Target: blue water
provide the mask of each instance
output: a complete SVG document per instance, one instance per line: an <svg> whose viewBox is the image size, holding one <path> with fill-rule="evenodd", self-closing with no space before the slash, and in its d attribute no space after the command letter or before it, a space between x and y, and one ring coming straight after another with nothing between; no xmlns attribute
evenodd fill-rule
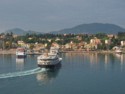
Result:
<svg viewBox="0 0 125 94"><path fill-rule="evenodd" d="M37 56L28 56L24 59L16 59L16 55L0 55L0 94L125 94L125 55L111 54L107 54L87 53L62 53L61 56L64 60L60 63L63 65L59 68L54 70L44 69L37 67L37 59L36 61Z"/></svg>

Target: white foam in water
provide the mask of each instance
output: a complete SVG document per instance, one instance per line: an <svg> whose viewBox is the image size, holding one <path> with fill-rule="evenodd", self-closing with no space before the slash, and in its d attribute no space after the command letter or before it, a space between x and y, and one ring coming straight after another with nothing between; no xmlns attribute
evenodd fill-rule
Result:
<svg viewBox="0 0 125 94"><path fill-rule="evenodd" d="M0 79L7 78L16 77L29 75L39 73L47 70L40 68L35 68L35 69L24 71L18 72L8 73L4 74L0 74Z"/></svg>

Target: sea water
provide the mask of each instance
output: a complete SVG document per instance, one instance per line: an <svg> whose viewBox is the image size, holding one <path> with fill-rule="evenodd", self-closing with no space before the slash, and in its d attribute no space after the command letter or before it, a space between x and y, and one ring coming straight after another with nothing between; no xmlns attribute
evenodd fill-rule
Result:
<svg viewBox="0 0 125 94"><path fill-rule="evenodd" d="M109 54L89 53L63 53L60 55L62 58L61 67L60 67L56 69L42 69L38 67L37 66L37 55L29 55L25 58L21 59L17 59L15 55L0 55L0 94L52 94L125 94L125 88L124 90L125 84L125 55L123 54Z"/></svg>

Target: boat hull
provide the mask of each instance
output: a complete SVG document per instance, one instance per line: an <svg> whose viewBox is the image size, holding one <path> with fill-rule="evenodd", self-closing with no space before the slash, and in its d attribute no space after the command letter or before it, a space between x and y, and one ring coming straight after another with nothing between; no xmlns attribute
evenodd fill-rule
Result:
<svg viewBox="0 0 125 94"><path fill-rule="evenodd" d="M38 64L38 67L45 68L51 68L60 67L61 65L61 60L59 63L48 65Z"/></svg>
<svg viewBox="0 0 125 94"><path fill-rule="evenodd" d="M19 58L25 58L26 56L26 50L23 48L17 48L16 53L16 57Z"/></svg>
<svg viewBox="0 0 125 94"><path fill-rule="evenodd" d="M20 58L25 58L27 56L25 55L18 55L15 57Z"/></svg>

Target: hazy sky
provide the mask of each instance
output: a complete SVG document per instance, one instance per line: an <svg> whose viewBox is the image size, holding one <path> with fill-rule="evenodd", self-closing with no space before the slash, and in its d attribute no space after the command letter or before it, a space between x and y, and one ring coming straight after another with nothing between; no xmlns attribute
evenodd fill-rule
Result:
<svg viewBox="0 0 125 94"><path fill-rule="evenodd" d="M14 28L21 28L25 30L33 30L41 32L46 32L68 28L81 24L88 23L93 23L97 22L102 23L112 23L121 26L125 28L125 0L0 0L0 32L4 32L6 30Z"/></svg>

